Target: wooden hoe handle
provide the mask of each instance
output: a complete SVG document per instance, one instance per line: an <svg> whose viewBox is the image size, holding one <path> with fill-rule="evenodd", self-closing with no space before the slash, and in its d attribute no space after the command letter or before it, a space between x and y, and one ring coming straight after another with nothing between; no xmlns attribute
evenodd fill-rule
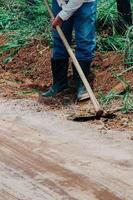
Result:
<svg viewBox="0 0 133 200"><path fill-rule="evenodd" d="M69 44L66 39L64 34L59 26L56 26L56 29L68 53L71 58L76 69L87 91L94 106L95 111L97 116L101 116L103 114L103 110L96 98L86 78L79 64L79 63L76 58L75 55L72 50ZM47 0L44 0L46 6L49 14L52 20L53 18L54 20L54 16L50 7Z"/></svg>

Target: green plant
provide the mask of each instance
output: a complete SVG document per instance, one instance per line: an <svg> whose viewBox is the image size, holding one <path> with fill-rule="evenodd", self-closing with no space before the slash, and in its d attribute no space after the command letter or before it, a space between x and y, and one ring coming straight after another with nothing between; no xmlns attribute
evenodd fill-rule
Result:
<svg viewBox="0 0 133 200"><path fill-rule="evenodd" d="M124 61L127 66L130 67L133 65L133 26L131 27L127 27L127 31L124 33L123 31L122 35L120 30L122 29L120 21L121 23L122 21L121 16L118 14L117 9L116 0L100 0L98 1L97 18L97 49L101 51L115 51L123 53L124 57Z"/></svg>
<svg viewBox="0 0 133 200"><path fill-rule="evenodd" d="M0 54L1 56L4 52L11 51L11 53L7 59L5 60L7 61L12 59L15 54L22 46L26 45L31 41L34 39L42 39L49 44L51 44L51 40L50 27L49 19L46 8L45 8L43 0L36 0L36 3L32 5L27 4L27 0L14 0L10 1L2 1L0 4L0 34L4 34L8 36L8 41L5 45L1 46L0 47Z"/></svg>
<svg viewBox="0 0 133 200"><path fill-rule="evenodd" d="M98 50L103 51L114 51L121 52L119 51L123 52L124 50L125 45L126 41L126 39L123 35L123 38L122 36L118 34L112 35L111 36L107 35L102 37L100 32L100 35L98 32L97 37L97 46Z"/></svg>
<svg viewBox="0 0 133 200"><path fill-rule="evenodd" d="M97 28L99 32L103 31L103 29L111 27L109 28L112 28L110 30L110 34L115 33L115 25L117 21L118 17L116 6L116 1L114 0L100 0L98 1L97 16Z"/></svg>
<svg viewBox="0 0 133 200"><path fill-rule="evenodd" d="M125 64L129 66L129 67L133 66L133 26L132 26L127 30L126 37L126 41L125 45L124 50Z"/></svg>
<svg viewBox="0 0 133 200"><path fill-rule="evenodd" d="M103 105L107 105L113 101L113 100L117 99L121 101L121 106L115 110L118 110L124 113L128 113L129 111L133 110L133 95L132 97L131 92L129 84L123 77L118 75L114 74L114 77L125 86L125 90L121 93L120 94L116 91L113 90L109 91L106 95L104 92L100 91L99 94L99 99L101 104Z"/></svg>
<svg viewBox="0 0 133 200"><path fill-rule="evenodd" d="M106 51L112 51L110 50L117 51L122 51L125 43L125 38L123 37L119 34L118 33L116 29L118 21L118 15L117 11L116 2L115 0L100 0L98 1L97 16L97 47L99 50Z"/></svg>
<svg viewBox="0 0 133 200"><path fill-rule="evenodd" d="M116 92L111 90L112 91L109 91L107 95L103 94L105 93L101 91L99 93L99 98L100 102L102 105L106 105L110 103L114 98L118 98L119 96Z"/></svg>
<svg viewBox="0 0 133 200"><path fill-rule="evenodd" d="M52 45L51 32L51 28L47 11L44 5L43 0L0 0L0 34L5 34L8 38L8 42L4 45L0 47L0 54L1 56L4 52L8 52L9 54L8 58L4 61L6 62L10 61L19 50L22 47L30 43L33 39L37 39L42 40L47 44L51 46ZM124 52L125 58L125 63L132 66L133 50L133 34L132 28L129 28L126 34L121 35L117 32L116 27L118 21L118 17L116 5L116 0L98 0L97 19L97 49L101 51L119 51Z"/></svg>
<svg viewBox="0 0 133 200"><path fill-rule="evenodd" d="M121 109L121 110L123 113L127 113L132 110L133 110L133 97L130 93L130 91L126 90L126 91L122 97L123 99L123 105Z"/></svg>

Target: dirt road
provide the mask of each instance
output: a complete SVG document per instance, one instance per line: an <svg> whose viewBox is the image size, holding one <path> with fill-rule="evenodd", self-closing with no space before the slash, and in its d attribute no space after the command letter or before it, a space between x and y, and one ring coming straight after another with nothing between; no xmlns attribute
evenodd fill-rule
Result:
<svg viewBox="0 0 133 200"><path fill-rule="evenodd" d="M133 132L127 132L109 131L101 130L100 126L91 125L87 123L80 123L68 121L63 117L58 116L58 113L45 111L38 112L38 106L33 102L17 100L7 101L1 100L0 105L0 200L133 200L133 142L131 139Z"/></svg>

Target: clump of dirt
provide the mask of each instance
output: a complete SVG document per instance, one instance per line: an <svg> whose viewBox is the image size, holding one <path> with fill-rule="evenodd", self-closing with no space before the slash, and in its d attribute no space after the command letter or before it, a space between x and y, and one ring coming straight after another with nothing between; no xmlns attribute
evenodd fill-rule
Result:
<svg viewBox="0 0 133 200"><path fill-rule="evenodd" d="M0 35L0 46L1 46L5 44L7 40L5 36L4 35Z"/></svg>
<svg viewBox="0 0 133 200"><path fill-rule="evenodd" d="M50 61L51 53L49 47L47 47L43 41L34 40L33 42L20 50L13 60L5 64L3 62L6 57L10 52L0 58L0 84L1 96L13 98L38 98L38 92L43 91L49 88L51 84L52 80ZM98 96L99 91L103 91L106 94L114 87L120 82L113 75L120 73L124 70L123 59L122 54L114 52L102 53L98 52L94 61L93 62L92 66L95 72L96 78L94 85L94 90L96 95ZM65 105L69 105L75 103L74 95L75 91L73 87L72 89L64 94L60 94L55 98L49 101L44 101L44 105L50 106L51 109L61 109ZM123 116L121 113L119 113L117 119L113 119L108 121L106 121L106 125L113 127L118 127L124 129L129 129L127 128L133 129L131 113ZM124 78L129 82L132 88L133 82L133 72L131 71L124 74ZM6 38L1 35L0 38L0 44L2 45L6 42ZM71 77L71 68L69 71L69 77ZM124 122L123 117L125 120Z"/></svg>
<svg viewBox="0 0 133 200"><path fill-rule="evenodd" d="M3 87L5 94L5 96L12 96L14 95L20 96L19 94L17 95L17 92L22 91L29 91L32 89L40 89L44 90L50 86L52 77L51 75L50 64L50 51L49 47L47 47L40 41L36 41L36 40L32 42L32 43L25 47L21 49L18 53L14 58L14 59L6 64L3 64L4 59L7 57L8 53L2 57L1 56L0 63L0 84L2 89Z"/></svg>
<svg viewBox="0 0 133 200"><path fill-rule="evenodd" d="M116 79L115 76L116 75L120 73L124 70L123 55L119 54L121 53L111 52L107 52L109 53L97 53L96 57L93 63L93 68L94 66L96 76L95 87L94 87L96 92L100 91L104 91L104 93L106 93L108 92L118 84L120 83L119 80ZM133 71L129 71L129 72L123 74L123 78L128 82L129 82L130 86L133 87Z"/></svg>
<svg viewBox="0 0 133 200"><path fill-rule="evenodd" d="M104 94L108 94L109 91L113 89L117 89L116 91L124 92L124 87L122 83L116 78L115 79L115 75L119 74L125 70L123 61L123 57L120 53L112 52L101 54L103 53L97 53L97 55L93 63L93 66L95 70L96 78L95 83L95 87L94 85L96 95L98 95L98 93L102 91ZM126 113L125 114L120 111L116 113L116 118L108 120L103 118L103 122L105 122L105 126L108 128L120 129L121 130L133 130L133 125L132 112ZM123 74L122 73L123 80L127 82L129 84L131 92L133 89L133 71L129 71ZM106 104L105 109L112 110L116 110L121 107L121 101L117 99L115 99L107 105Z"/></svg>

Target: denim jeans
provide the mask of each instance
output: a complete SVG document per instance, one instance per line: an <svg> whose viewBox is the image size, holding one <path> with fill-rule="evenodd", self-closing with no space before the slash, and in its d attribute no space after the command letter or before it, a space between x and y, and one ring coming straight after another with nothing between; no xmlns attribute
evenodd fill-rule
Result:
<svg viewBox="0 0 133 200"><path fill-rule="evenodd" d="M72 37L74 35L75 37L76 44L75 53L77 59L83 61L90 61L94 58L95 54L96 40L95 28L96 16L96 1L94 2L88 2L83 4L68 20L63 22L62 27L61 27L69 44L71 45ZM59 36L57 31L53 30L52 34L53 38L53 43L52 58L57 59L66 59L69 57L67 52ZM55 17L61 10L56 0L52 0L52 10ZM72 34L74 29L75 34L73 34Z"/></svg>

